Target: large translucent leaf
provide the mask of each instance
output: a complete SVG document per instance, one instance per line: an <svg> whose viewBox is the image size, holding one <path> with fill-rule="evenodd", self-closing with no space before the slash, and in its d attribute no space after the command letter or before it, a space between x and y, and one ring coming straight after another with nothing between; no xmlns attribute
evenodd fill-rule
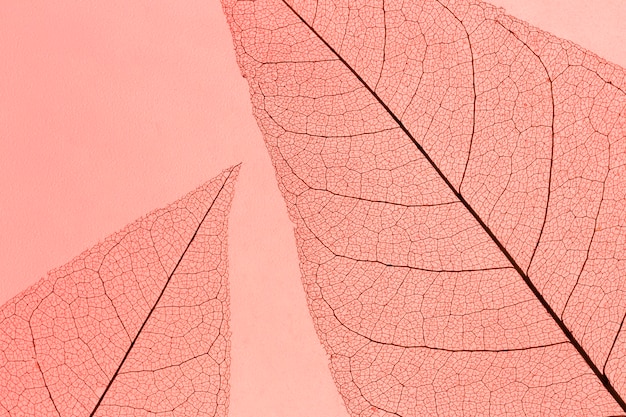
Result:
<svg viewBox="0 0 626 417"><path fill-rule="evenodd" d="M333 377L353 416L612 415L626 411L626 338L622 329L626 312L626 139L624 70L575 45L530 26L479 0L319 0L223 0L243 76L248 78L255 116L264 135L296 232L304 284L318 335L330 356Z"/></svg>

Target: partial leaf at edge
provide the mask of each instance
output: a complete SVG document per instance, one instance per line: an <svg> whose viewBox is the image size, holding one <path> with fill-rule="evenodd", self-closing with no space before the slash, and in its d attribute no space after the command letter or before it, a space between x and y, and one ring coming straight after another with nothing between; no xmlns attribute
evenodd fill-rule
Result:
<svg viewBox="0 0 626 417"><path fill-rule="evenodd" d="M353 416L480 415L613 415L626 412L626 342L622 328L626 314L626 212L626 174L625 71L568 42L530 26L481 1L263 0L247 1L223 0L242 73L248 79L256 118L264 135L296 232L305 289L318 334L330 356L333 377Z"/></svg>
<svg viewBox="0 0 626 417"><path fill-rule="evenodd" d="M65 265L52 271L38 283L0 307L0 416L107 416L116 415L139 416L151 415L172 416L227 416L230 351L228 282L227 277L227 218L239 165L225 170L217 177L163 209L156 210L130 224Z"/></svg>

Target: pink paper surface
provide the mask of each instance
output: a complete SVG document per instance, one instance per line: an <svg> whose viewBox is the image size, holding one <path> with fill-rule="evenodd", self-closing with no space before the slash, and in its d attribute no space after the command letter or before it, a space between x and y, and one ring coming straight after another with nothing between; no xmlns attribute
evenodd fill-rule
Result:
<svg viewBox="0 0 626 417"><path fill-rule="evenodd" d="M61 264L144 213L175 199L217 174L224 167L243 161L231 214L229 236L232 324L231 416L347 416L346 411L329 374L327 359L313 329L302 289L293 233L265 146L251 113L247 86L236 65L230 36L219 1L164 3L111 1L90 4L74 1L35 3L4 1L0 15L0 228L0 304L38 280L46 271ZM492 3L505 7L508 12L558 36L566 38L626 67L625 37L626 5L618 1L500 1Z"/></svg>

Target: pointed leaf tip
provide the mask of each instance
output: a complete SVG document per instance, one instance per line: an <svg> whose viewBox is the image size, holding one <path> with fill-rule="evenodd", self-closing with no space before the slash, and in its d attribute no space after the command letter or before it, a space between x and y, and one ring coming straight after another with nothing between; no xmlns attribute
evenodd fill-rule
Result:
<svg viewBox="0 0 626 417"><path fill-rule="evenodd" d="M166 414L170 416L227 415L230 354L228 272L226 268L227 240L227 218L239 165L235 165L165 208L154 211L130 224L63 266L52 271L38 283L5 304L0 310L0 413L11 416L37 415L88 416Z"/></svg>

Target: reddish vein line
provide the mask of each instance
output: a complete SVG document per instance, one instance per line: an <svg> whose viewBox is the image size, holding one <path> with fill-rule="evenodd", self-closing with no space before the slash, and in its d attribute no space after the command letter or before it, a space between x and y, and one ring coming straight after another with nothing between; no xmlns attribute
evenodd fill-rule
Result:
<svg viewBox="0 0 626 417"><path fill-rule="evenodd" d="M127 350L115 373L111 378L106 388L102 394L90 415L90 417L94 416L107 393L115 380L143 330L157 306L173 276L195 238L199 230L212 208L227 182L232 172L232 168L228 173L227 177L224 181L203 217L186 247L164 285L160 294L137 333L134 339Z"/></svg>
<svg viewBox="0 0 626 417"><path fill-rule="evenodd" d="M378 95L326 40L322 38L312 26L302 18L286 0L281 0L308 29L342 62L372 95L399 126L450 189L484 230L515 269L532 292L559 327L570 342L621 408L626 412L626 403L612 385L607 376L601 372L581 345L546 300L512 256L467 201L455 188L425 150L401 121Z"/></svg>

